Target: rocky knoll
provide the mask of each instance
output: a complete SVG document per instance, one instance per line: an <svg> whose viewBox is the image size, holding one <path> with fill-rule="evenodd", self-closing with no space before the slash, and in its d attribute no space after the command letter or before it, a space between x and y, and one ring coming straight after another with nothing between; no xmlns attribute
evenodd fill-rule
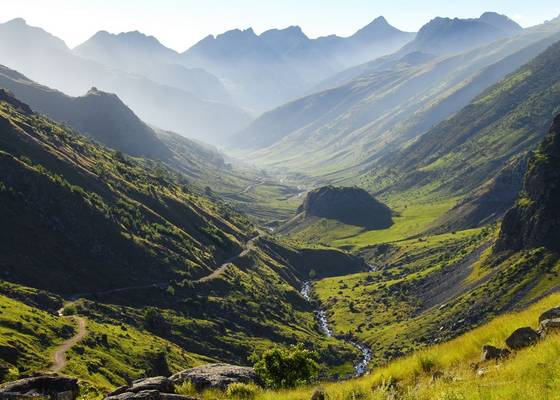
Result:
<svg viewBox="0 0 560 400"><path fill-rule="evenodd" d="M326 186L314 190L308 193L303 203L298 210L298 214L303 214L304 217L317 217L337 220L345 224L359 226L369 229L384 229L390 227L393 223L391 210L384 204L380 202L364 190L356 187L342 187Z"/></svg>
<svg viewBox="0 0 560 400"><path fill-rule="evenodd" d="M500 235L495 247L497 251L517 250L540 247L544 247L556 252L560 252L560 114L555 119L549 133L530 161L524 183L524 189L513 208L508 211L503 220Z"/></svg>

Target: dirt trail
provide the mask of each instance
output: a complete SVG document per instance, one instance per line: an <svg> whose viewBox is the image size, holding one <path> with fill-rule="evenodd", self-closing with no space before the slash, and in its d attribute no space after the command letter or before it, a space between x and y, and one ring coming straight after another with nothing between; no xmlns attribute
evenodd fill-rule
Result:
<svg viewBox="0 0 560 400"><path fill-rule="evenodd" d="M60 345L56 350L53 357L53 362L50 368L49 367L49 372L56 373L60 372L67 365L67 361L66 354L70 349L81 341L85 336L87 334L86 321L84 318L77 316L73 316L69 317L64 317L75 321L77 325L77 331L75 335Z"/></svg>

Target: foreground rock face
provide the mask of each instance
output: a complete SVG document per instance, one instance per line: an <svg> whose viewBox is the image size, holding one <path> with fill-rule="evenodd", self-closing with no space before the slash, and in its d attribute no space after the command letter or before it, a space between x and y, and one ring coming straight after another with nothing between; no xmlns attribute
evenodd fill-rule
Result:
<svg viewBox="0 0 560 400"><path fill-rule="evenodd" d="M525 177L523 195L518 200L515 206L508 211L503 220L500 235L495 246L496 251L520 250L540 247L544 247L556 252L560 252L560 118L559 114L555 119L550 132L529 162L527 173Z"/></svg>
<svg viewBox="0 0 560 400"><path fill-rule="evenodd" d="M377 200L364 190L356 187L341 187L325 186L308 193L303 203L298 210L298 214L303 212L305 217L312 216L336 220L349 225L360 226L369 229L384 229L390 227L393 223L391 210L385 205Z"/></svg>
<svg viewBox="0 0 560 400"><path fill-rule="evenodd" d="M171 381L176 384L180 384L189 380L194 385L197 391L216 388L219 389L225 389L229 385L233 383L252 383L260 385L260 381L253 368L237 366L228 364L219 363L215 364L209 364L189 369L178 373L170 377Z"/></svg>
<svg viewBox="0 0 560 400"><path fill-rule="evenodd" d="M162 393L156 390L144 390L136 393L128 392L116 395L106 397L104 400L198 400L197 398L169 393Z"/></svg>
<svg viewBox="0 0 560 400"><path fill-rule="evenodd" d="M506 343L511 349L518 350L527 347L536 343L540 339L540 335L536 331L529 327L524 327L516 330L506 339Z"/></svg>
<svg viewBox="0 0 560 400"><path fill-rule="evenodd" d="M57 400L72 400L76 398L79 392L77 379L57 376L37 376L19 380L9 383L0 389L0 399L12 399L39 398L36 396Z"/></svg>
<svg viewBox="0 0 560 400"><path fill-rule="evenodd" d="M126 400L131 399L154 400L196 400L195 398L187 396L183 396L175 394L174 383L169 379L162 376L152 377L135 380L130 386L122 386L116 389L107 395L106 400Z"/></svg>

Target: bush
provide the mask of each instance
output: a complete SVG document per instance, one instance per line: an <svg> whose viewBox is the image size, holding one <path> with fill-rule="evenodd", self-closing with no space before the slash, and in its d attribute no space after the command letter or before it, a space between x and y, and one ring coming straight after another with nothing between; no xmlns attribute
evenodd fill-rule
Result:
<svg viewBox="0 0 560 400"><path fill-rule="evenodd" d="M267 386L277 389L280 388L292 388L309 382L318 375L319 367L314 358L314 353L304 348L302 344L287 348L274 348L267 350L260 356L253 355L251 360L255 362L254 367L256 372Z"/></svg>
<svg viewBox="0 0 560 400"><path fill-rule="evenodd" d="M251 384L239 383L232 383L227 387L226 394L228 398L243 400L251 400L255 398L259 389L256 385Z"/></svg>

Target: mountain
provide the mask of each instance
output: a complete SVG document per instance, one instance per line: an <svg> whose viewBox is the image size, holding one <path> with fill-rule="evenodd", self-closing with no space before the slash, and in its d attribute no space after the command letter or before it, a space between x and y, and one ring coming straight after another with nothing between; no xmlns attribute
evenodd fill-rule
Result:
<svg viewBox="0 0 560 400"><path fill-rule="evenodd" d="M88 321L89 337L121 335L124 341L140 330L145 341L173 343L163 357L166 361L177 348L204 359L244 363L253 351L268 348L274 343L304 342L316 350L320 361L326 368L349 370L356 351L350 344L335 338L325 338L316 329L312 305L298 294L304 280L308 279L312 266L317 278L366 270L363 260L334 249L318 249L285 245L257 231L251 223L231 207L203 194L201 189L159 163L140 158L132 158L104 147L58 123L32 111L30 107L6 91L0 90L0 217L7 228L0 232L0 264L2 275L2 293L33 304L36 296L51 310L57 303L62 307L61 295L70 300L68 311L75 309ZM102 370L77 368L74 373L93 383L110 387L142 374L143 370L111 361ZM19 348L20 359L16 364L26 371L25 360L38 360L25 340L41 342L39 332L30 332L26 338L14 337L11 343ZM99 341L83 341L84 350L78 359L98 360L109 355L110 351L97 348ZM116 345L111 347L119 359L129 352ZM43 342L56 334L43 332ZM135 343L149 353L149 345ZM30 295L40 289L43 297Z"/></svg>
<svg viewBox="0 0 560 400"><path fill-rule="evenodd" d="M192 93L175 87L164 85L144 77L113 69L75 55L58 39L41 29L28 26L23 20L14 20L0 25L0 63L25 75L34 81L76 96L86 93L93 86L102 91L116 94L146 122L215 144L249 121L249 116L237 107L213 101L203 100Z"/></svg>
<svg viewBox="0 0 560 400"><path fill-rule="evenodd" d="M145 35L138 31L113 34L101 30L85 42L73 49L73 53L83 58L91 60L108 67L144 76L158 83L182 89L195 95L202 99L227 103L232 101L223 84L214 76L203 69L197 68L188 69L181 65L178 53L162 45L155 37Z"/></svg>
<svg viewBox="0 0 560 400"><path fill-rule="evenodd" d="M334 86L286 104L263 115L230 139L229 146L235 155L247 157L259 165L302 171L311 176L333 181L361 174L386 154L391 154L412 139L422 135L438 123L459 111L483 91L523 65L560 39L560 24L552 22L526 30L521 34L455 55L435 56L420 52L382 58L354 70L332 81ZM364 184L355 179L352 183Z"/></svg>
<svg viewBox="0 0 560 400"><path fill-rule="evenodd" d="M549 132L530 160L522 191L514 206L509 210L503 219L499 237L495 246L495 252L507 250L514 251L543 247L556 253L560 253L560 115L557 115Z"/></svg>
<svg viewBox="0 0 560 400"><path fill-rule="evenodd" d="M457 114L434 127L409 146L380 160L379 165L384 163L383 170L375 169L373 182L386 182L385 190L412 190L424 186L430 186L431 193L466 194L483 184L489 177L494 176L510 160L536 147L547 132L550 119L559 112L560 92L558 85L560 74L554 62L560 55L560 42L556 42L534 59L481 94Z"/></svg>
<svg viewBox="0 0 560 400"><path fill-rule="evenodd" d="M513 206L523 186L523 179L527 169L527 155L523 154L506 164L497 174L460 200L444 215L432 224L436 227L431 231L441 233L482 227L500 221L508 210Z"/></svg>
<svg viewBox="0 0 560 400"><path fill-rule="evenodd" d="M191 67L200 67L209 71L224 80L229 90L236 98L238 102L259 112L264 111L296 97L326 77L346 67L395 51L412 38L412 34L402 32L392 27L382 18L378 18L368 26L347 39L334 36L310 40L302 31L300 27L294 26L283 29L272 29L258 35L251 29L241 30L235 29L216 36L208 36L180 55L184 64Z"/></svg>
<svg viewBox="0 0 560 400"><path fill-rule="evenodd" d="M52 118L67 123L77 130L87 134L104 145L134 156L143 156L156 159L165 159L170 157L170 153L163 143L158 140L154 131L139 119L116 95L102 92L93 87L86 95L79 97L71 97L60 92L38 84L19 73L0 65L0 86L9 90L18 98L31 105L34 110L47 114Z"/></svg>
<svg viewBox="0 0 560 400"><path fill-rule="evenodd" d="M516 23L505 16L496 13L486 12L480 18L476 19L443 18L439 17L432 20L421 28L414 40L402 48L398 53L405 54L416 51L425 52L434 54L457 53L470 49L501 39L521 33L523 29Z"/></svg>

